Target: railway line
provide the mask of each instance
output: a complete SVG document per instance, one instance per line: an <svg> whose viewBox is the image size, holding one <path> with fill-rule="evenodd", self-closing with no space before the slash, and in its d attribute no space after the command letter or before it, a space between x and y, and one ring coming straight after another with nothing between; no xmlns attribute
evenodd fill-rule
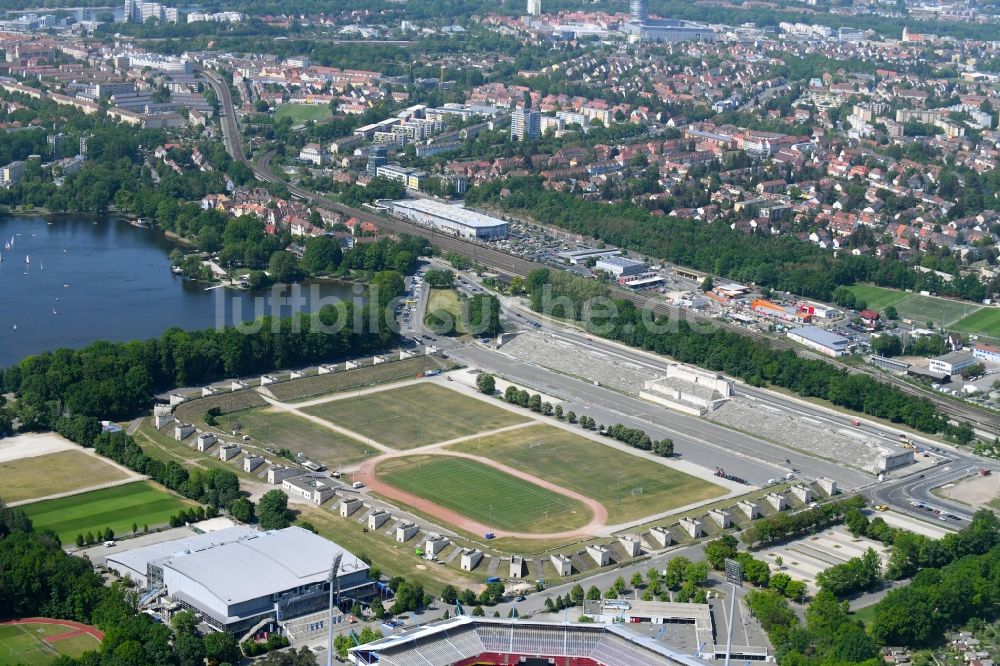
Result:
<svg viewBox="0 0 1000 666"><path fill-rule="evenodd" d="M285 184L291 194L314 205L365 221L369 221L393 233L404 233L424 237L443 250L465 256L502 274L523 277L535 269L551 267L478 243L435 231L431 228L347 206L330 200L315 192L283 181L274 174L269 165L274 151L266 152L255 163L248 160L243 151L239 129L229 88L217 73L211 70L201 69L221 102L221 120L226 148L231 157L249 165L257 178L266 182ZM866 374L880 382L897 388L907 394L928 399L936 408L955 422L968 421L982 436L997 437L1000 433L1000 415L983 408L951 400L892 375L884 374L873 368L850 365L801 347L789 341L748 330L740 326L668 304L613 285L610 289L612 297L629 301L655 315L687 321L693 325L722 328L766 342L773 348L790 350L802 357L824 361L848 372Z"/></svg>

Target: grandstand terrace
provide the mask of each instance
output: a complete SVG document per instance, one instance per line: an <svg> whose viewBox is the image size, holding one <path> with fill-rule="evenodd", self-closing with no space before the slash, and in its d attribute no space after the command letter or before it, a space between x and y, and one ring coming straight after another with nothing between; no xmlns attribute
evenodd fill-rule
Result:
<svg viewBox="0 0 1000 666"><path fill-rule="evenodd" d="M539 659L568 666L646 666L667 665L694 666L704 664L701 660L671 649L650 639L635 635L616 625L574 625L460 616L423 626L407 633L391 636L350 649L349 658L355 665L406 666L417 664L428 666L461 666L530 663Z"/></svg>

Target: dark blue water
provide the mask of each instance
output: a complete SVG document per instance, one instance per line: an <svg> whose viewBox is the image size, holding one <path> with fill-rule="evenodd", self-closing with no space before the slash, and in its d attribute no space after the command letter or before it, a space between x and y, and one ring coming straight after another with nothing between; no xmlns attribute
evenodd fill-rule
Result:
<svg viewBox="0 0 1000 666"><path fill-rule="evenodd" d="M188 281L171 273L168 254L175 246L157 230L140 229L116 219L9 217L0 220L0 366L7 366L28 355L61 347L80 347L100 339L118 341L156 337L173 325L190 330L230 325L266 314L289 315L293 306L275 302L270 291L258 295L231 289L205 289L209 285ZM306 312L338 298L359 299L353 287L338 282L303 286L298 310ZM13 246L9 251L4 247L13 237Z"/></svg>

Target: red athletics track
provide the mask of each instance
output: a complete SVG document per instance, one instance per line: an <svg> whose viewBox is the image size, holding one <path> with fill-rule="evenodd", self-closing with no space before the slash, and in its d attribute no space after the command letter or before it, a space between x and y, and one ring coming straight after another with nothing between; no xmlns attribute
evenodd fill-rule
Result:
<svg viewBox="0 0 1000 666"><path fill-rule="evenodd" d="M80 623L68 620L34 617L0 622L0 625L17 624L40 624L64 626L68 629L67 631L44 638L43 640L50 643L84 634L88 634L96 638L99 642L103 640L104 636L103 632L93 627Z"/></svg>

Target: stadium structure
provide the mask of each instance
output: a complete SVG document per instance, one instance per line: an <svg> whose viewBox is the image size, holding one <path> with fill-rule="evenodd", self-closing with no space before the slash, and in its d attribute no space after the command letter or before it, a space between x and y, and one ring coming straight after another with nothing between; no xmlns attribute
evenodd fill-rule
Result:
<svg viewBox="0 0 1000 666"><path fill-rule="evenodd" d="M366 563L338 545L305 529L295 526L279 530L263 531L238 526L138 548L109 556L105 564L120 575L131 579L142 592L141 605L159 598L171 607L192 610L204 621L218 630L238 633L263 624L279 624L327 608L331 582L331 568L335 560L339 562L334 582L340 601L368 598L376 593Z"/></svg>
<svg viewBox="0 0 1000 666"><path fill-rule="evenodd" d="M460 616L423 626L411 632L391 636L352 648L348 657L356 666L412 666L418 664L425 666L702 666L707 662L672 649L652 639L636 635L615 624L564 624L537 622L514 619L493 619Z"/></svg>
<svg viewBox="0 0 1000 666"><path fill-rule="evenodd" d="M622 31L632 39L638 39L643 41L666 42L680 42L687 41L710 42L715 40L715 31L708 26L692 22L672 19L649 19L648 14L648 0L630 0L629 7L629 20L622 25Z"/></svg>

